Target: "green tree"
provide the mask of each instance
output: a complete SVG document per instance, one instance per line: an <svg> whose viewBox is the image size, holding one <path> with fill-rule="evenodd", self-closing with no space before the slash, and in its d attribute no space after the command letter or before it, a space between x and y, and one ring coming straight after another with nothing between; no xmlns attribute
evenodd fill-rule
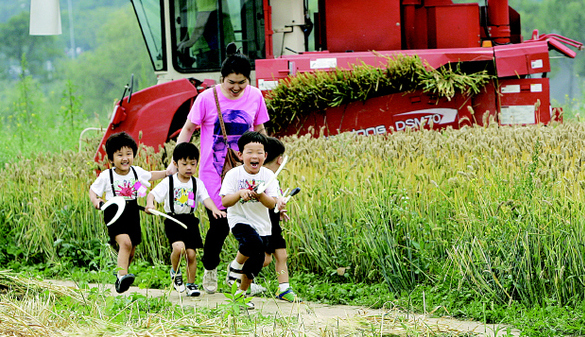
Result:
<svg viewBox="0 0 585 337"><path fill-rule="evenodd" d="M135 90L154 85L156 81L137 21L131 7L127 5L122 9L112 13L109 19L100 27L96 27L98 46L93 50L82 53L76 60L69 61L63 65L66 76L79 88L78 94L84 98L81 110L98 116L102 122L107 121L106 117L111 113L115 102L120 99L125 85L129 82L131 74L135 74Z"/></svg>
<svg viewBox="0 0 585 337"><path fill-rule="evenodd" d="M585 8L585 0L546 0L542 2L541 17L544 23L547 28L547 32L556 33L581 42L585 42L585 13L583 9ZM585 56L583 52L579 52L575 60L565 58L561 60L562 66L569 68L573 74L575 74L582 78L585 76ZM550 15L550 13L558 13L561 15ZM574 93L570 92L568 96L572 97ZM576 77L571 77L572 82Z"/></svg>
<svg viewBox="0 0 585 337"><path fill-rule="evenodd" d="M64 46L60 44L58 38L51 36L33 36L29 35L29 12L22 12L17 15L12 17L6 22L0 24L0 53L2 53L10 64L15 65L19 64L22 57L25 53L27 59L30 73L34 76L47 78L52 70L46 68L47 62L54 62L56 59L64 57Z"/></svg>

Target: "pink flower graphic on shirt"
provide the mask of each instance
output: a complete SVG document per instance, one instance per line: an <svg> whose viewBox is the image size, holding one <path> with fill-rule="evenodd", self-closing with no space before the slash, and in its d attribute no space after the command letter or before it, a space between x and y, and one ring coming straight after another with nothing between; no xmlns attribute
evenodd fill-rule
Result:
<svg viewBox="0 0 585 337"><path fill-rule="evenodd" d="M132 184L129 182L124 181L123 185L119 185L117 186L118 188L117 194L121 196L128 197L132 197L134 193L134 189Z"/></svg>
<svg viewBox="0 0 585 337"><path fill-rule="evenodd" d="M254 180L250 181L246 181L246 186L247 184L246 188L250 190L253 190L256 186L256 181Z"/></svg>
<svg viewBox="0 0 585 337"><path fill-rule="evenodd" d="M245 186L242 187L242 189L245 189L253 191L256 186L258 185L256 180L254 179L252 180L245 180ZM258 202L258 200L256 199L251 199L247 201L245 201L242 199L241 198L240 203L254 202ZM240 186L242 186L241 183Z"/></svg>

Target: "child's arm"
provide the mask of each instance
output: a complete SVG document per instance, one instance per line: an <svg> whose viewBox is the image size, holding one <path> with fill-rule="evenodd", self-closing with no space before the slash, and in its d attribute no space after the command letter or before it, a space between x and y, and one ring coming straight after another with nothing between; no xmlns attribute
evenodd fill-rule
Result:
<svg viewBox="0 0 585 337"><path fill-rule="evenodd" d="M167 176L166 172L168 171L164 170L162 171L150 171L151 175L151 177L149 180L149 181L160 180L166 177Z"/></svg>
<svg viewBox="0 0 585 337"><path fill-rule="evenodd" d="M222 204L225 208L230 207L234 205L241 199L245 201L247 201L253 199L253 195L256 195L256 193L250 190L246 189L242 189L232 194L224 195L221 196Z"/></svg>
<svg viewBox="0 0 585 337"><path fill-rule="evenodd" d="M221 218L225 218L228 214L226 212L219 209L217 207L210 197L202 201L203 205L208 209L211 210L215 219Z"/></svg>
<svg viewBox="0 0 585 337"><path fill-rule="evenodd" d="M276 207L277 202L277 198L269 196L265 193L258 194L254 192L255 198L263 204L263 205L269 209L272 209Z"/></svg>
<svg viewBox="0 0 585 337"><path fill-rule="evenodd" d="M99 210L100 208L100 204L104 202L102 198L98 196L97 195L90 187L89 194L89 196L91 201L95 208Z"/></svg>
<svg viewBox="0 0 585 337"><path fill-rule="evenodd" d="M155 206L154 200L155 202L155 197L153 193L151 192L150 192L147 197L147 204L145 207L145 211L150 214L151 214L149 210L157 208Z"/></svg>

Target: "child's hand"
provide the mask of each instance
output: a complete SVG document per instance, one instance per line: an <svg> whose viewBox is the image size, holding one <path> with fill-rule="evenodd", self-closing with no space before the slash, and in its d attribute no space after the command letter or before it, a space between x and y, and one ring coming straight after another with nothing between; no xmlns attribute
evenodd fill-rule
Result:
<svg viewBox="0 0 585 337"><path fill-rule="evenodd" d="M253 199L257 199L258 196L257 193L252 190L247 189L243 189L239 191L240 198L244 201L248 201Z"/></svg>
<svg viewBox="0 0 585 337"><path fill-rule="evenodd" d="M286 198L281 198L283 197L279 198L278 197L276 208L277 206L278 210L282 212L284 210L285 213L287 211L283 209L286 207L287 202Z"/></svg>
<svg viewBox="0 0 585 337"><path fill-rule="evenodd" d="M166 171L166 175L168 176L172 175L177 172L177 169L175 165L171 162L167 168Z"/></svg>
<svg viewBox="0 0 585 337"><path fill-rule="evenodd" d="M213 211L212 212L212 213L215 219L221 218L225 218L227 215L228 214L224 211L218 209Z"/></svg>
<svg viewBox="0 0 585 337"><path fill-rule="evenodd" d="M97 210L101 210L101 206L104 202L103 199L99 198L97 198L93 203L94 206Z"/></svg>
<svg viewBox="0 0 585 337"><path fill-rule="evenodd" d="M286 209L282 209L281 211L280 209L280 220L282 221L286 221L290 220L289 215L288 217L287 211Z"/></svg>
<svg viewBox="0 0 585 337"><path fill-rule="evenodd" d="M153 214L149 211L156 208L154 206L154 205L146 205L145 208L145 212L149 214Z"/></svg>

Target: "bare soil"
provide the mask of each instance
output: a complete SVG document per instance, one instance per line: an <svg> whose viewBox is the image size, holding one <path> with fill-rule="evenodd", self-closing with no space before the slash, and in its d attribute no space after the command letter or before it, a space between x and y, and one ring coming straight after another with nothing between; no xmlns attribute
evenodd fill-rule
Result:
<svg viewBox="0 0 585 337"><path fill-rule="evenodd" d="M456 336L519 336L521 332L503 325L485 324L479 322L458 320L451 317L434 317L430 315L409 313L392 308L384 309L374 309L356 306L336 305L329 305L309 302L297 303L289 303L266 296L252 298L256 309L247 311L249 315L260 314L265 317L275 317L274 322L284 320L287 324L273 324L258 327L254 335L267 336L284 332L288 335L321 336L361 336L375 328L380 335L393 335L402 336L423 335L435 333ZM111 294L118 296L126 296L133 293L138 293L145 296L154 297L167 296L172 303L183 306L213 308L229 302L223 293L209 294L203 293L198 297L188 297L173 290L143 289L132 287L124 294L117 294L112 284L90 284L90 288L97 287L101 290L110 290ZM56 281L52 280L47 282L74 288L78 287L72 281Z"/></svg>

